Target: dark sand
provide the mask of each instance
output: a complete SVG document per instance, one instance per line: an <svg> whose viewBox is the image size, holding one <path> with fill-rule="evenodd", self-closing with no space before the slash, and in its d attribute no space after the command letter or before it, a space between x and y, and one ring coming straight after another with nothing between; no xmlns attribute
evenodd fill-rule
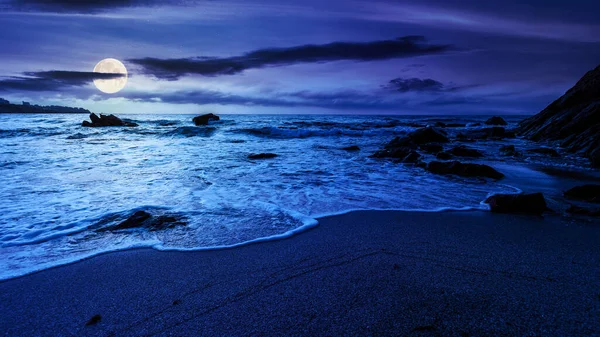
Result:
<svg viewBox="0 0 600 337"><path fill-rule="evenodd" d="M468 336L579 336L600 335L600 224L581 224L555 216L543 218L474 212L434 213L388 212L355 212L350 214L322 219L319 227L289 239L212 252L160 252L149 249L112 253L0 283L0 333L9 336L131 335L176 336L300 335L337 336L345 335ZM93 326L84 325L95 314L101 315L101 320Z"/></svg>

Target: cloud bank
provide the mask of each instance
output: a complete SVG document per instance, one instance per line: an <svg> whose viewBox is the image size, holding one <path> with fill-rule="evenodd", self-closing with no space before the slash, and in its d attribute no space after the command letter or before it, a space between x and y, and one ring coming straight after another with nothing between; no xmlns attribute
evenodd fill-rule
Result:
<svg viewBox="0 0 600 337"><path fill-rule="evenodd" d="M0 91L55 91L63 89L67 87L78 87L86 85L96 79L113 79L125 76L124 74L66 71L60 71L54 70L52 71L28 72L23 73L23 76L16 76L0 78Z"/></svg>
<svg viewBox="0 0 600 337"><path fill-rule="evenodd" d="M146 58L131 59L127 60L141 67L144 74L151 75L159 79L174 80L186 75L216 76L237 74L249 69L290 65L304 63L319 63L348 60L355 61L371 61L439 54L447 52L455 48L451 45L429 44L423 36L406 36L395 39L366 42L337 42L320 45L305 45L287 48L278 48L260 49L238 56L223 58L215 58L205 57L170 59Z"/></svg>

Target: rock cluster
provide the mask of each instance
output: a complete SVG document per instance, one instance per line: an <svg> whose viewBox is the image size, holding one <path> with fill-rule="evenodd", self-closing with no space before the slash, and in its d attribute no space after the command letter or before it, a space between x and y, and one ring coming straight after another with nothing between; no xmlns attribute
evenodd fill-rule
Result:
<svg viewBox="0 0 600 337"><path fill-rule="evenodd" d="M87 121L82 121L82 126L87 127L101 127L116 126L120 126L133 127L138 126L138 124L131 122L124 121L121 119L111 114L109 115L100 114L100 117L94 113L90 113L89 119L90 117L91 122Z"/></svg>

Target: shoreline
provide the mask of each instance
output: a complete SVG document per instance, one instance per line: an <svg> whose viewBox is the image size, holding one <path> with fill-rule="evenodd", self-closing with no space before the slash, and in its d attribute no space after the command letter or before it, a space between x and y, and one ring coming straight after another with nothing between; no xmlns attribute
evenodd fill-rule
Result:
<svg viewBox="0 0 600 337"><path fill-rule="evenodd" d="M453 212L355 211L345 214L319 218L319 226L288 238L217 250L189 252L160 251L144 248L105 253L70 264L54 267L0 282L0 300L6 304L0 317L0 325L8 335L105 335L112 333L119 335L221 335L263 333L268 334L405 334L418 333L451 335L492 333L558 335L592 335L600 332L600 263L600 228L555 216L543 218L497 214L481 211ZM85 323L96 313L103 317L96 325L86 327Z"/></svg>

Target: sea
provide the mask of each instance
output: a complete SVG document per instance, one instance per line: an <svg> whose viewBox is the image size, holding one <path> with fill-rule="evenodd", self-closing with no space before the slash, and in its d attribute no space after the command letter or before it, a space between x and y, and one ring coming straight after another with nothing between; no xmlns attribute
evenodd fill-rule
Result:
<svg viewBox="0 0 600 337"><path fill-rule="evenodd" d="M558 158L532 154L514 158L500 155L499 146L513 144L519 149L540 146L521 139L480 141L465 144L484 152L484 158L466 161L490 164L508 177L499 181L432 174L418 167L370 157L395 137L438 122L467 124L463 127L444 129L451 138L458 132L485 127L483 123L489 116L369 116L311 115L222 115L221 120L206 126L194 126L191 115L127 114L120 117L139 123L138 127L85 128L80 124L88 116L80 114L0 114L0 279L8 279L108 252L137 248L189 251L227 248L254 242L286 238L318 225L318 218L357 210L460 211L489 209L482 201L494 193L518 193L534 181L539 183L538 189L553 190L553 180L531 166L587 168L585 160L566 154ZM185 219L186 225L155 231L142 228L112 231L102 230L119 223L140 209L154 215L171 215ZM251 153L276 153L276 158L256 160L247 158ZM524 116L504 116L512 129ZM349 146L359 146L359 151L343 150ZM424 154L424 161L434 160L433 156Z"/></svg>

